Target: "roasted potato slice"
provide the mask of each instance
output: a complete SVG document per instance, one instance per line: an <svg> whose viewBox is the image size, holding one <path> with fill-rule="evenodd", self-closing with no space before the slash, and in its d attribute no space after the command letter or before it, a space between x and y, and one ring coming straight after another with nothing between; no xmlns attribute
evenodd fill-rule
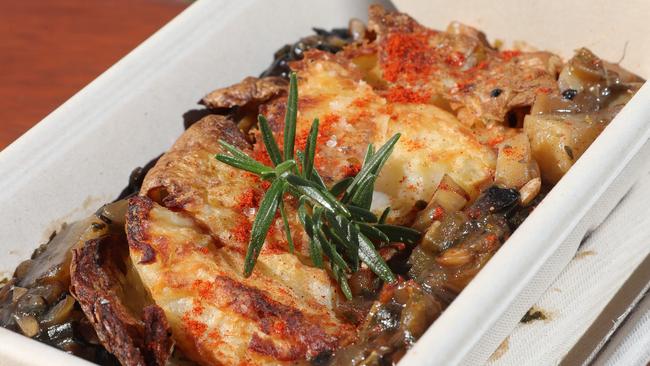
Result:
<svg viewBox="0 0 650 366"><path fill-rule="evenodd" d="M142 280L155 302L164 310L178 346L188 358L205 365L246 363L258 365L293 364L332 351L351 337L353 326L338 319L332 309L342 294L326 271L301 262L305 233L299 225L293 208L287 207L297 253L289 253L280 218L274 224L251 277L245 278L242 274L250 230L260 198L264 191L263 183L250 174L217 161L214 156L224 151L218 142L221 138L253 155L251 148L232 121L222 116L209 116L192 126L161 159L146 177L140 196L131 199L127 221L127 228L131 257Z"/></svg>
<svg viewBox="0 0 650 366"><path fill-rule="evenodd" d="M80 248L73 251L71 271L71 293L76 298L105 348L115 356L123 366L165 366L172 351L173 343L169 327L164 313L161 308L153 303L134 270L128 255L128 247L122 236L108 235L87 242Z"/></svg>

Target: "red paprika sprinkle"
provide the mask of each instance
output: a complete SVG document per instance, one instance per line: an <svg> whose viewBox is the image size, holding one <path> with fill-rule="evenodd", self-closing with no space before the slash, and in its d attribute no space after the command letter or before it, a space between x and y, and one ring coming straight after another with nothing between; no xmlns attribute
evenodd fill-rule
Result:
<svg viewBox="0 0 650 366"><path fill-rule="evenodd" d="M361 168L361 165L357 163L358 164L349 164L344 167L343 176L346 177L352 177L356 176L359 172Z"/></svg>
<svg viewBox="0 0 650 366"><path fill-rule="evenodd" d="M386 99L390 102L395 103L426 103L430 98L430 94L425 92L426 93L419 93L415 91L405 88L401 86L396 86L389 89L386 95Z"/></svg>
<svg viewBox="0 0 650 366"><path fill-rule="evenodd" d="M433 213L432 218L435 220L441 220L444 215L444 210L440 207L436 207L436 208Z"/></svg>
<svg viewBox="0 0 650 366"><path fill-rule="evenodd" d="M194 338L198 338L200 337L204 334L207 329L207 325L206 324L189 318L189 316L184 316L183 319L184 324L189 334L190 333Z"/></svg>
<svg viewBox="0 0 650 366"><path fill-rule="evenodd" d="M236 224L231 232L235 240L240 243L248 243L250 239L250 234L252 227L252 225L246 217L241 217Z"/></svg>
<svg viewBox="0 0 650 366"><path fill-rule="evenodd" d="M504 141L505 137L501 135L500 135L498 136L497 136L488 140L487 145L491 147L494 147Z"/></svg>
<svg viewBox="0 0 650 366"><path fill-rule="evenodd" d="M384 48L386 55L382 66L384 79L389 82L396 82L398 78L403 77L408 81L413 81L420 80L424 77L428 76L434 70L433 63L435 55L428 44L430 32L418 32L416 33L392 33L388 35Z"/></svg>
<svg viewBox="0 0 650 366"><path fill-rule="evenodd" d="M454 51L450 53L445 57L445 63L451 66L459 67L463 65L465 60L465 56L460 52L456 51Z"/></svg>
<svg viewBox="0 0 650 366"><path fill-rule="evenodd" d="M500 56L503 60L508 61L515 57L519 56L521 55L521 51L517 50L505 50L500 52Z"/></svg>

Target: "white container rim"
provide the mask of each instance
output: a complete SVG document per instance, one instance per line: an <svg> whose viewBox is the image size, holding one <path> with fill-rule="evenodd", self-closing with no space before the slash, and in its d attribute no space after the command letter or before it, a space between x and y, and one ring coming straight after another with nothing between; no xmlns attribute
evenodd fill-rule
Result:
<svg viewBox="0 0 650 366"><path fill-rule="evenodd" d="M647 83L621 112L568 173L444 313L405 356L400 364L404 365L437 363L450 365L460 363L503 314L544 264L558 249L568 235L650 137L650 102L650 87ZM223 30L227 22L247 24L245 11L253 11L273 13L271 5L259 0L244 0L236 3L223 0L204 0L195 3L128 55L86 87L0 154L0 202L10 202L18 184L26 180L22 177L37 167L50 164L51 160L48 154L57 154L56 148L46 146L53 133L60 129L76 127L74 119L104 96L116 91L116 85L134 85L129 76L133 70L147 72L147 57L161 56L169 63L177 61L184 49L177 44L189 35L201 37L199 25L212 19L209 14L223 14L222 23L214 25L215 29ZM0 328L0 366L7 364L35 365L52 364L85 365L86 361L4 329ZM358 16L371 1L363 1L353 5L341 0L328 2L327 7L346 14L342 17ZM317 20L325 18L324 2L307 6L296 0L287 0L281 4L287 8L312 7L322 13L309 14L311 25L326 26ZM103 126L93 125L70 131L65 131L66 135L81 139L77 134L90 134ZM178 129L160 138L170 139L148 149L158 149L158 145L167 146L174 140L169 136L181 134L179 125ZM110 112L108 105L101 112L95 111L94 119ZM290 34L304 34L303 25L291 30ZM142 159L140 150L131 146L133 155ZM154 73L144 73L137 81L143 82ZM21 245L2 241L4 246L15 248ZM25 152L38 154L25 161ZM30 226L17 222L16 226L24 230ZM149 159L165 149L161 147L157 152L144 157ZM119 98L109 99L121 107ZM75 174L73 170L60 174ZM73 154L70 150L60 154ZM329 20L336 18L328 15Z"/></svg>

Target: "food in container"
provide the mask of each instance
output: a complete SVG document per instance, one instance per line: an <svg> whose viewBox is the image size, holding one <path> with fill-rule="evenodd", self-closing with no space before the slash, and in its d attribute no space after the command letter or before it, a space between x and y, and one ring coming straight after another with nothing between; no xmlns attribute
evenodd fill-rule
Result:
<svg viewBox="0 0 650 366"><path fill-rule="evenodd" d="M175 348L176 356L204 364L247 362L257 364L308 362L327 364L394 364L478 272L541 199L582 154L642 83L641 79L581 48L567 63L551 53L496 49L478 30L453 22L444 33L422 27L406 15L372 7L368 27L354 20L347 31L322 31L278 52L273 65L258 78L247 78L238 84L211 92L202 101L207 108L151 170L138 170L121 199L104 207L87 220L69 225L19 267L3 291L2 321L10 328L100 363L165 364ZM256 261L245 259L262 203L282 174L289 172L311 184L292 178L293 186L320 191L343 187L344 191L331 193L346 207L338 212L305 191L280 199L287 213L271 219ZM294 164L280 174L258 113L281 148L294 141L296 148L282 154ZM274 170L257 176L227 164L240 150ZM343 222L365 240L346 253L347 240L336 237L336 226ZM291 96L298 97L295 139L286 139L286 117L291 115ZM319 257L313 239L317 230L333 230L321 238ZM297 72L297 90L291 91L287 79L290 70ZM370 169L373 155L386 157ZM317 133L311 134L314 119L321 121ZM301 197L310 202L300 216ZM312 164L314 175L304 175L308 164ZM367 172L364 184L354 178Z"/></svg>

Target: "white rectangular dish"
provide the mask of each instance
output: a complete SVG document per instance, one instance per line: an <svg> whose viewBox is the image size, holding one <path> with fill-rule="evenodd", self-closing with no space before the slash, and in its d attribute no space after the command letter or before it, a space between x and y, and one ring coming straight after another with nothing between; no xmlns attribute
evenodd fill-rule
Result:
<svg viewBox="0 0 650 366"><path fill-rule="evenodd" d="M197 99L216 87L232 84L249 75L256 75L270 63L274 50L309 33L312 26L327 28L345 26L351 17L366 19L369 1L245 1L203 0L196 3L24 135L0 154L0 221L4 224L0 230L0 273L6 276L63 222L77 220L93 212L98 205L117 196L127 181L131 170L165 151L183 131L182 114L196 107ZM641 161L639 153L650 148L650 86L646 84L483 270L402 360L402 365L449 364L479 364L485 360L572 257L583 235L601 222L635 180ZM435 28L443 28L450 20L460 20L479 27L492 37L526 41L568 57L572 48L586 45L605 58L616 59L625 42L629 42L624 66L648 78L650 71L643 62L650 54L650 48L643 42L642 18L650 4L630 3L630 18L621 23L621 8L607 12L622 30L600 27L608 21L593 22L611 1L582 2L580 17L557 11L558 5L524 7L514 0L486 8L480 1L442 2L398 1L398 7ZM86 362L0 327L0 365L88 364ZM567 21L579 25L580 33L557 33L558 44L547 29L560 29ZM521 28L506 29L502 19L518 19ZM544 22L522 21L533 15Z"/></svg>

